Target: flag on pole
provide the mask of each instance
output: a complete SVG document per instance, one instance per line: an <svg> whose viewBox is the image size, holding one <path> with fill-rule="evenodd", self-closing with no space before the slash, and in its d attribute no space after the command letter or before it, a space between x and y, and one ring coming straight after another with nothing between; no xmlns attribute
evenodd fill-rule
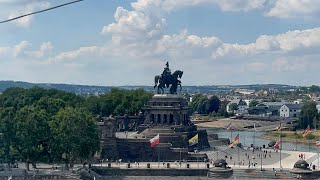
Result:
<svg viewBox="0 0 320 180"><path fill-rule="evenodd" d="M281 141L280 139L280 135L274 146L274 149L279 149Z"/></svg>
<svg viewBox="0 0 320 180"><path fill-rule="evenodd" d="M280 131L282 128L282 124L281 121L278 127L277 126L277 131Z"/></svg>
<svg viewBox="0 0 320 180"><path fill-rule="evenodd" d="M226 127L227 131L231 131L232 127L232 123L230 121L230 124Z"/></svg>
<svg viewBox="0 0 320 180"><path fill-rule="evenodd" d="M320 147L320 141L316 141L316 147Z"/></svg>
<svg viewBox="0 0 320 180"><path fill-rule="evenodd" d="M254 131L256 131L256 127L254 122L253 128L254 126Z"/></svg>
<svg viewBox="0 0 320 180"><path fill-rule="evenodd" d="M160 139L159 134L154 137L155 138L150 139L150 142L151 148L155 146L155 145L160 143Z"/></svg>
<svg viewBox="0 0 320 180"><path fill-rule="evenodd" d="M189 144L189 146L192 146L198 143L198 140L199 138L197 133L195 136L188 140Z"/></svg>
<svg viewBox="0 0 320 180"><path fill-rule="evenodd" d="M311 131L309 124L308 126L303 132L303 137L305 137L312 132Z"/></svg>
<svg viewBox="0 0 320 180"><path fill-rule="evenodd" d="M235 146L236 145L240 143L239 133L234 139L234 140L229 146L230 148Z"/></svg>

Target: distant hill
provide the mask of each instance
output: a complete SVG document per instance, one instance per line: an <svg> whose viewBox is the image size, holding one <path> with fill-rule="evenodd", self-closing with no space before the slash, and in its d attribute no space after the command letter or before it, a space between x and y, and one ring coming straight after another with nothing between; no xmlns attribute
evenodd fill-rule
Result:
<svg viewBox="0 0 320 180"><path fill-rule="evenodd" d="M32 83L17 81L0 81L0 92L4 91L8 88L13 87L30 88L34 86L37 86L45 88L52 88L66 91L71 92L78 94L102 94L108 92L113 88L128 89L143 89L150 92L156 92L156 90L151 86L96 86L84 85L62 84L38 83ZM182 91L190 93L207 93L224 92L228 92L234 89L267 89L271 88L285 90L294 89L298 87L288 85L276 84L254 84L252 85L223 85L201 86L182 86Z"/></svg>
<svg viewBox="0 0 320 180"><path fill-rule="evenodd" d="M0 81L0 92L2 92L4 91L8 88L13 87L30 88L36 86L46 88L52 88L66 91L71 92L78 94L95 94L100 93L98 94L104 93L109 91L114 87L96 86L82 85L62 84L39 83L32 83L17 81Z"/></svg>

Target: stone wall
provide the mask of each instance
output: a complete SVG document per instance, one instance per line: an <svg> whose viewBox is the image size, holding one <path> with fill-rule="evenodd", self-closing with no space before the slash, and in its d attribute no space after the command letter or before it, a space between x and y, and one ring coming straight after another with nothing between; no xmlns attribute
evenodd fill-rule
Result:
<svg viewBox="0 0 320 180"><path fill-rule="evenodd" d="M207 176L208 170L209 169L169 169L171 168L165 169L150 169L152 168L146 169L136 169L138 168L133 169L129 169L109 168L105 168L95 167L91 169L102 176L115 176L113 175L122 176L193 176L197 175L202 176Z"/></svg>

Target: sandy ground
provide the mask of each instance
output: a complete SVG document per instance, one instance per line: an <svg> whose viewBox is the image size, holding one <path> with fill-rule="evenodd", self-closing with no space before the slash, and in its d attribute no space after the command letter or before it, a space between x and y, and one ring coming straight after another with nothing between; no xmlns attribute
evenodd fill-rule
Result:
<svg viewBox="0 0 320 180"><path fill-rule="evenodd" d="M255 123L257 131L261 131L274 130L279 124L279 122L260 121L244 120L235 119L225 118L226 119L222 119L214 121L201 123L198 123L197 126L203 128L217 128L224 129L231 123L232 123L232 127L233 129L242 130L253 130L253 126Z"/></svg>

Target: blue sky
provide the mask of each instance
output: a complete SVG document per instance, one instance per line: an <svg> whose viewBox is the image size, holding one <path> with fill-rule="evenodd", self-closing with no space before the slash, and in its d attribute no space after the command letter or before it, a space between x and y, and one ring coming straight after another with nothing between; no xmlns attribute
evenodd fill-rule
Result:
<svg viewBox="0 0 320 180"><path fill-rule="evenodd" d="M12 80L34 82L65 83L100 85L152 85L154 75L160 74L165 66L165 62L169 60L172 71L179 69L185 71L181 82L186 85L245 84L268 83L280 83L296 85L319 85L320 81L317 77L320 53L320 22L319 18L320 10L320 1L310 0L170 0L110 0L106 1L96 0L86 0L78 3L8 23L0 24L0 80ZM43 9L71 1L61 0L0 0L0 20Z"/></svg>

